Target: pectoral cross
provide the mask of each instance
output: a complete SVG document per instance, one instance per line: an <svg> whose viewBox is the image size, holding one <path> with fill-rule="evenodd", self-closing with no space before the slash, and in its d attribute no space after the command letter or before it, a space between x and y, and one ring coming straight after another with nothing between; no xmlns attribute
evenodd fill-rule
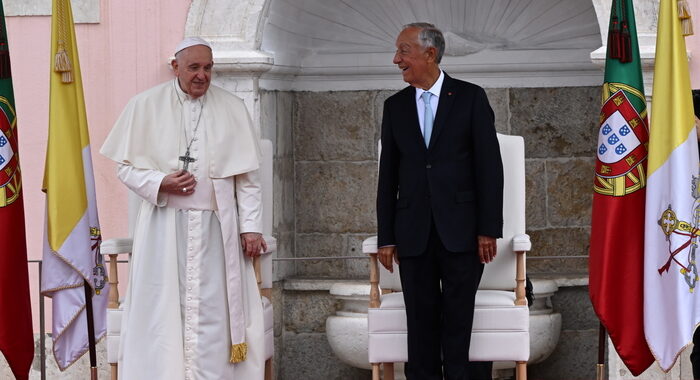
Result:
<svg viewBox="0 0 700 380"><path fill-rule="evenodd" d="M188 171L189 162L190 163L196 161L196 159L190 156L190 152L188 148L184 156L179 156L179 160L182 161L183 161L183 169L184 171Z"/></svg>

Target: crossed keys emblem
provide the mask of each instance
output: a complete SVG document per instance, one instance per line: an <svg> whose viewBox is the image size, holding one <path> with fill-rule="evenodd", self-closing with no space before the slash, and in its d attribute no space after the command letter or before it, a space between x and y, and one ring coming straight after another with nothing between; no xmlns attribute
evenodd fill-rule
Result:
<svg viewBox="0 0 700 380"><path fill-rule="evenodd" d="M690 292L694 292L694 289L699 278L695 259L697 246L697 237L700 236L700 229L694 226L698 226L700 221L700 206L696 206L693 211L695 221L694 225L685 221L679 220L671 205L669 205L667 209L662 213L661 218L657 221L669 244L669 257L666 263L658 269L660 275L669 271L671 264L675 262L681 267L680 272L683 276ZM682 237L683 243L673 251L670 245L670 238L672 234ZM687 264L682 263L677 255L690 246ZM698 178L694 178L694 185Z"/></svg>
<svg viewBox="0 0 700 380"><path fill-rule="evenodd" d="M105 286L107 279L107 275L104 267L102 254L100 252L101 236L101 232L99 227L90 227L91 239L92 242L91 247L95 254L95 266L93 269L93 280L95 292L96 295L100 295Z"/></svg>

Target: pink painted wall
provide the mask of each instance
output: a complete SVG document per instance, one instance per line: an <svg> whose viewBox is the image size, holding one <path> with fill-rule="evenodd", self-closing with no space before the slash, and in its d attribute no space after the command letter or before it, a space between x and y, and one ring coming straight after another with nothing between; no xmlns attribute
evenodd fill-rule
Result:
<svg viewBox="0 0 700 380"><path fill-rule="evenodd" d="M144 0L101 0L101 22L97 24L77 24L76 29L89 125L99 211L103 238L125 236L127 228L126 192L115 176L115 165L98 152L111 127L129 98L141 91L172 77L166 61L184 35L184 28L191 1ZM50 54L50 16L35 17L7 17L7 26L11 57L18 123L25 204L28 253L30 259L40 259L42 255L42 243L44 227L44 197L41 188L47 137L49 84ZM31 264L30 269L35 327L38 332L38 273L36 264ZM50 331L50 302L47 306L47 327Z"/></svg>
<svg viewBox="0 0 700 380"><path fill-rule="evenodd" d="M691 77L691 88L696 89L700 89L700 0L690 0L689 3L693 17L694 22L693 22L695 34L691 36L686 37L686 47L691 53L691 58L689 62L689 69Z"/></svg>

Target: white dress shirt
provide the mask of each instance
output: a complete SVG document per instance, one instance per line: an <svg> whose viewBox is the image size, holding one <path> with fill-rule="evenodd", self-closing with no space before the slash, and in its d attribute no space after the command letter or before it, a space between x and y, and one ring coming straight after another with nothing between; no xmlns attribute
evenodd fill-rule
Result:
<svg viewBox="0 0 700 380"><path fill-rule="evenodd" d="M430 98L430 103L433 113L433 117L437 116L437 111L439 100L441 90L444 79L444 72L441 70L438 78L431 88L426 91L429 92L433 95ZM426 90L416 87L416 102L418 114L418 118L422 135L424 136L424 121L425 105L422 96Z"/></svg>

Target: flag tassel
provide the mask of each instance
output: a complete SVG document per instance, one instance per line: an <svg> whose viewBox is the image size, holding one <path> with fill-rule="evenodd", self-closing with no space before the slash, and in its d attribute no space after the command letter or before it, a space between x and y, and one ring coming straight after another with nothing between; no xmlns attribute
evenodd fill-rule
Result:
<svg viewBox="0 0 700 380"><path fill-rule="evenodd" d="M609 53L609 57L615 59L620 59L620 37L619 24L616 17L613 21L613 25L609 33L608 41Z"/></svg>
<svg viewBox="0 0 700 380"><path fill-rule="evenodd" d="M620 34L620 45L619 60L623 63L627 63L632 61L631 42L631 38L627 23L628 22L622 21L622 31Z"/></svg>
<svg viewBox="0 0 700 380"><path fill-rule="evenodd" d="M692 18L689 6L686 0L678 0L677 4L678 6L678 16L681 21L682 34L685 36L693 35L694 34L692 22Z"/></svg>
<svg viewBox="0 0 700 380"><path fill-rule="evenodd" d="M72 66L70 60L66 51L63 47L59 47L59 48L55 56L54 69L57 72L62 74L62 83L73 83Z"/></svg>
<svg viewBox="0 0 700 380"><path fill-rule="evenodd" d="M8 50L2 49L0 47L0 79L6 79L11 78L11 70L9 52Z"/></svg>

